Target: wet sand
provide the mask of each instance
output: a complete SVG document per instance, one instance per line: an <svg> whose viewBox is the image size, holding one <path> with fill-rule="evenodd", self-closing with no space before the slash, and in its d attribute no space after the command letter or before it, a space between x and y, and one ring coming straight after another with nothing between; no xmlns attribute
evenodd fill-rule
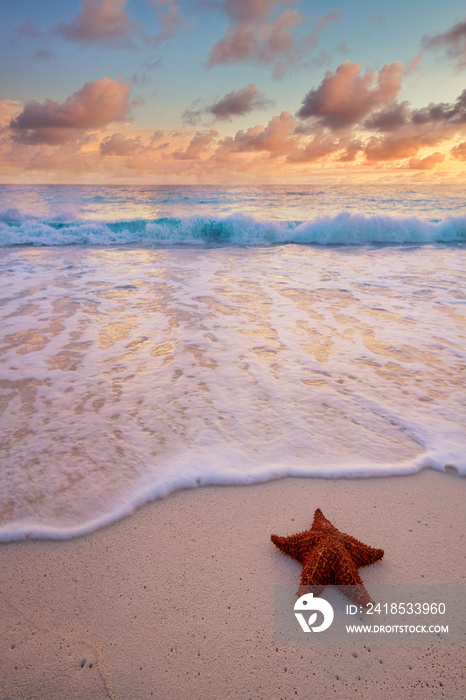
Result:
<svg viewBox="0 0 466 700"><path fill-rule="evenodd" d="M465 584L464 501L466 481L460 477L427 470L411 476L361 479L332 479L292 478L248 486L207 487L181 491L148 504L117 523L83 537L64 541L30 540L0 545L0 700L75 698L79 700L160 698L164 700L245 698L271 700L319 697L404 699L463 698L464 644L442 642L365 643L277 643L274 639L274 586L299 583L300 565L282 554L270 542L270 533L289 534L310 528L316 507L339 529L372 546L385 549L383 560L359 571L367 587L378 584Z"/></svg>

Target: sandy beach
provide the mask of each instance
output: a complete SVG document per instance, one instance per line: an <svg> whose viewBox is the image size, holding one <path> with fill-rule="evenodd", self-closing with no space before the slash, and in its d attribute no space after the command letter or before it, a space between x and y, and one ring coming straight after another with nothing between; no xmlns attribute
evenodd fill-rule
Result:
<svg viewBox="0 0 466 700"><path fill-rule="evenodd" d="M464 379L466 364L466 18L458 0L326 5L298 0L63 0L59 2L3 2L0 29L3 78L0 117L0 700L466 700L466 396Z"/></svg>
<svg viewBox="0 0 466 700"><path fill-rule="evenodd" d="M270 541L270 533L289 534L310 528L315 508L319 507L335 526L368 544L386 550L383 560L360 571L367 588L376 584L464 584L464 479L428 470L411 476L371 479L286 479L250 486L201 488L181 491L141 507L134 514L110 526L83 537L64 541L24 541L0 545L0 696L2 700L133 698L277 699L323 697L358 698L463 698L464 644L453 643L277 643L274 639L274 586L298 584L301 569L298 563L280 553Z"/></svg>

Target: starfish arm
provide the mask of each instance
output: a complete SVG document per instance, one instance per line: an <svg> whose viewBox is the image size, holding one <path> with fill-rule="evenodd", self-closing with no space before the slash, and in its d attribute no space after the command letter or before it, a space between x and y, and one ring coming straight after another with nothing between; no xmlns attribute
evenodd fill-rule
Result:
<svg viewBox="0 0 466 700"><path fill-rule="evenodd" d="M271 535L271 540L279 550L291 557L302 564L307 555L316 545L318 540L318 536L308 531L285 537L275 535Z"/></svg>
<svg viewBox="0 0 466 700"><path fill-rule="evenodd" d="M321 548L309 556L303 566L301 586L320 586L331 585L344 588L340 590L350 599L360 605L367 606L371 599L360 577L356 566L340 543L328 543L326 547Z"/></svg>
<svg viewBox="0 0 466 700"><path fill-rule="evenodd" d="M346 550L351 557L358 568L370 565L381 559L384 554L384 549L377 549L366 545L351 536L344 534L342 538L341 538Z"/></svg>

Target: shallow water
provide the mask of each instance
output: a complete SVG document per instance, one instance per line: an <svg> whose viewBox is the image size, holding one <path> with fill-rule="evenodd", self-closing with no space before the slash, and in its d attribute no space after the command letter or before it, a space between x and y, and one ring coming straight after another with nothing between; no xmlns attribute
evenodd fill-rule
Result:
<svg viewBox="0 0 466 700"><path fill-rule="evenodd" d="M29 536L67 537L88 531L130 512L136 505L181 487L210 483L250 483L289 474L330 477L404 474L428 467L465 474L466 417L464 384L466 316L464 275L466 252L464 245L299 245L210 245L11 246L0 249L0 269L2 282L0 363L1 441L0 539L6 540Z"/></svg>

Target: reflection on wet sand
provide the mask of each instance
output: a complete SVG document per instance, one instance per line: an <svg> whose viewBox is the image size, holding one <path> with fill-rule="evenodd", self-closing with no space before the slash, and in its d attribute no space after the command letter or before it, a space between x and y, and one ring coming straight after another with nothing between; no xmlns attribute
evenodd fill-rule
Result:
<svg viewBox="0 0 466 700"><path fill-rule="evenodd" d="M4 481L8 485L0 492L0 524L12 518L74 523L103 511L116 500L151 483L169 484L177 469L195 482L222 464L231 464L232 473L243 474L274 464L277 473L289 467L304 473L322 473L347 464L375 467L408 461L438 449L428 441L437 434L453 441L465 420L458 390L464 363L464 318L455 308L442 283L429 279L429 295L415 294L417 259L400 253L399 263L409 271L382 283L387 270L382 254L357 258L357 273L345 251L288 246L268 249L176 250L75 250L15 251L15 274L7 275L0 313L3 335L0 345L0 400ZM31 260L42 262L35 275L29 275Z"/></svg>

